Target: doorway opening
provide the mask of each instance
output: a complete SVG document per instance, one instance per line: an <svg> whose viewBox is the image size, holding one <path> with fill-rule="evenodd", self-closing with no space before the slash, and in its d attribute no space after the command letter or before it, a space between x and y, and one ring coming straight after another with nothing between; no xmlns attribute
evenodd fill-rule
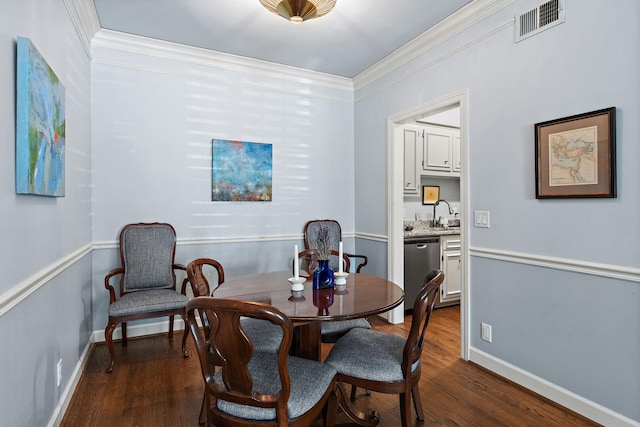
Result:
<svg viewBox="0 0 640 427"><path fill-rule="evenodd" d="M415 107L388 118L388 204L388 263L389 279L396 283L404 283L404 229L403 224L405 217L404 192L404 151L403 127L408 124L424 121L426 117L434 116L453 109L459 109L460 147L460 203L459 207L461 251L460 261L461 277L460 308L460 357L465 360L469 360L469 318L468 241L469 221L468 204L469 204L467 174L468 168L467 145L467 123L468 95L465 89ZM403 317L403 310L400 306L390 315L391 323L399 323Z"/></svg>

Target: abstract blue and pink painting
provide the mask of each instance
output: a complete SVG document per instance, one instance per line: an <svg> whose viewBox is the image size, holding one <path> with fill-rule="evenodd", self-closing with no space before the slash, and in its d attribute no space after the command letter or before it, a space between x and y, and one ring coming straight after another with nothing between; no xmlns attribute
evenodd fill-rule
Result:
<svg viewBox="0 0 640 427"><path fill-rule="evenodd" d="M212 201L272 201L272 144L214 139L212 143Z"/></svg>
<svg viewBox="0 0 640 427"><path fill-rule="evenodd" d="M65 196L65 89L56 75L33 44L28 38L17 37L17 82L16 105L16 193L61 197Z"/></svg>

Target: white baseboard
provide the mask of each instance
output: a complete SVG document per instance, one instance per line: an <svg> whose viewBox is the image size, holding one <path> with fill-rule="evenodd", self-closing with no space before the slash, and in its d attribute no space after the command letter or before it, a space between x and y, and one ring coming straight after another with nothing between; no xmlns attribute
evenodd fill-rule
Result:
<svg viewBox="0 0 640 427"><path fill-rule="evenodd" d="M469 360L532 391L545 397L567 408L607 427L640 427L640 423L586 399L574 393L493 356L472 346L469 351Z"/></svg>
<svg viewBox="0 0 640 427"><path fill-rule="evenodd" d="M91 347L91 341L89 341L84 348L67 384L57 405L46 427L56 427L60 425L66 411L84 370L89 358L89 351Z"/></svg>
<svg viewBox="0 0 640 427"><path fill-rule="evenodd" d="M55 409L46 427L56 427L60 425L66 411L84 370L89 358L89 351L93 343L98 342L104 342L104 330L98 330L93 332L83 351ZM127 329L127 333L128 338L132 338L162 333L167 333L169 329L169 324L168 320L138 325L128 325ZM184 328L184 321L180 318L174 319L174 332L178 332L181 334ZM121 328L116 328L113 335L113 339L121 339Z"/></svg>

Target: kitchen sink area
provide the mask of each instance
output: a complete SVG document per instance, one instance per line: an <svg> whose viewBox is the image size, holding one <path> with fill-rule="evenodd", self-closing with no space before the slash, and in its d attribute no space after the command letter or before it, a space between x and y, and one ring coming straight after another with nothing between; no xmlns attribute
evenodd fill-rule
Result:
<svg viewBox="0 0 640 427"><path fill-rule="evenodd" d="M408 238L428 236L436 236L452 234L460 234L460 221L457 219L453 220L451 219L447 221L450 225L447 226L439 225L434 226L432 220L425 220L405 221L403 222L404 230L404 239Z"/></svg>

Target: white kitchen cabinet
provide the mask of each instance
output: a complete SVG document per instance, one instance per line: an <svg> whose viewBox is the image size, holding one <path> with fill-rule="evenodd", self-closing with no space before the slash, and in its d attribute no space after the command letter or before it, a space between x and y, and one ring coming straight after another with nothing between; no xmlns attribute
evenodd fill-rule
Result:
<svg viewBox="0 0 640 427"><path fill-rule="evenodd" d="M452 171L459 173L461 168L461 153L460 148L461 150L460 137L460 130L456 128L453 132L453 136L452 159L453 157L452 164Z"/></svg>
<svg viewBox="0 0 640 427"><path fill-rule="evenodd" d="M420 186L420 181L417 168L416 153L418 153L418 148L422 146L422 127L411 125L405 125L403 129L404 149L404 163L403 176L404 194L417 195L419 194Z"/></svg>
<svg viewBox="0 0 640 427"><path fill-rule="evenodd" d="M439 305L446 305L446 303L457 302L460 298L462 277L461 279L461 244L460 235L443 235L441 238L441 270L445 273L445 278L440 290Z"/></svg>
<svg viewBox="0 0 640 427"><path fill-rule="evenodd" d="M452 128L436 126L425 126L424 131L421 168L421 174L435 176L459 176L460 166L460 130L456 128Z"/></svg>

